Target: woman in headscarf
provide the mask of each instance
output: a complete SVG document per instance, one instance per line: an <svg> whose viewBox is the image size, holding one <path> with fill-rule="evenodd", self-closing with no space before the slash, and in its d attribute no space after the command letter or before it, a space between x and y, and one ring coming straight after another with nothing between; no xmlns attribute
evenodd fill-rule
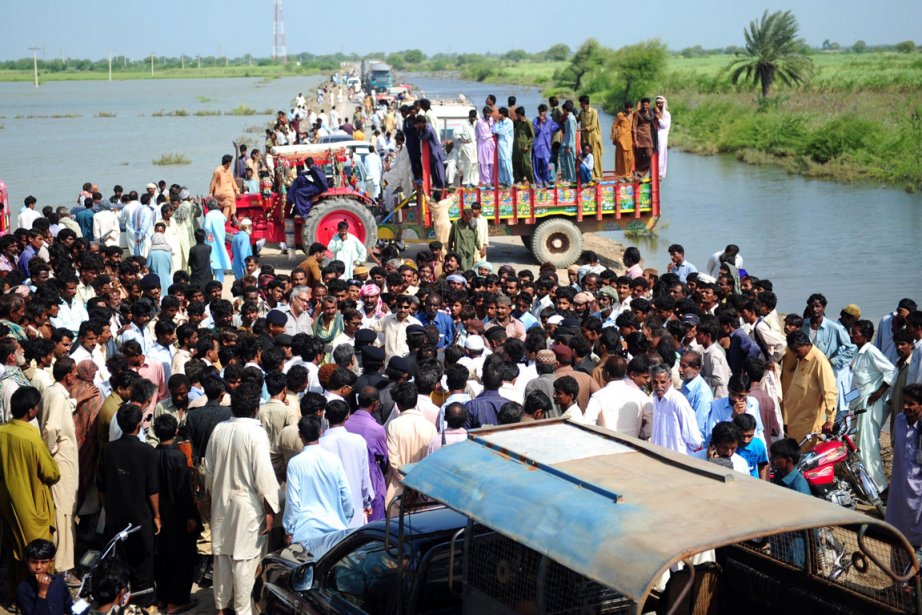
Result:
<svg viewBox="0 0 922 615"><path fill-rule="evenodd" d="M665 179L667 168L667 155L668 137L671 124L671 115L668 109L668 103L665 97L661 96L657 96L655 100L655 110L657 129L657 144L659 175L660 180Z"/></svg>
<svg viewBox="0 0 922 615"><path fill-rule="evenodd" d="M741 280L740 271L737 267L725 262L720 264L720 272L731 277L733 282L733 294L741 294Z"/></svg>
<svg viewBox="0 0 922 615"><path fill-rule="evenodd" d="M94 481L99 455L99 441L96 435L98 428L98 415L103 403L103 396L93 382L99 368L92 359L85 359L77 363L77 377L70 390L72 399L79 400L73 416L78 449L79 471L79 478L77 498L77 510L79 511ZM86 512L96 512L94 509Z"/></svg>
<svg viewBox="0 0 922 615"><path fill-rule="evenodd" d="M173 250L165 234L166 226L165 222L158 222L155 226L155 231L151 239L151 246L147 261L150 272L157 275L159 278L162 292L165 297L168 287L172 284L173 260Z"/></svg>
<svg viewBox="0 0 922 615"><path fill-rule="evenodd" d="M30 289L24 286L18 286L8 293L0 297L0 324L5 325L9 331L8 335L21 342L27 341L28 337L24 329L21 325L25 315L25 301L21 295L21 289L25 289L27 297Z"/></svg>

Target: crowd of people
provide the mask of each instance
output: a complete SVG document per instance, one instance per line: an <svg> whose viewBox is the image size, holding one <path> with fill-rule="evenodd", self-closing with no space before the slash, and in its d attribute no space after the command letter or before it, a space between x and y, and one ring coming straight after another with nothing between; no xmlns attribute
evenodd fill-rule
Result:
<svg viewBox="0 0 922 615"><path fill-rule="evenodd" d="M465 439L472 428L561 417L610 429L685 454L719 461L755 478L804 490L796 464L811 435L832 431L838 416L856 408L861 458L879 487L889 487L887 517L918 548L922 543L920 420L922 416L922 311L907 297L875 327L854 303L841 308L839 319L828 318L823 294L811 294L802 313L779 315L773 283L746 270L738 245L716 251L701 270L686 260L682 245L669 246L670 262L657 270L633 247L626 248L619 265L606 266L590 251L564 273L549 264L521 269L490 263L487 227L476 205L453 224L448 245L434 241L412 258L389 258L371 253L342 225L330 243L305 246L306 259L290 272L278 271L251 252L247 220L239 220L231 254L223 248L230 201L209 198L202 209L181 186L160 183L105 199L91 183L80 192L77 208L37 208L37 199L28 197L15 232L0 238L0 456L4 477L0 491L5 598L28 613L63 612L81 555L131 524L142 527L124 542L122 569L113 563L94 599L98 610L129 601L131 591L154 590L131 601L149 612L181 613L191 608L194 570L203 557L212 561L217 612L251 613L250 595L261 558L268 550L297 542L317 556L356 526L383 519L402 489L399 468ZM887 424L894 444L893 472L887 477L881 458L881 432ZM118 242L120 220L127 228L127 252Z"/></svg>
<svg viewBox="0 0 922 615"><path fill-rule="evenodd" d="M487 95L480 113L472 108L466 122L461 122L449 139L443 139L438 105L426 98L411 100L405 93L390 101L377 101L375 94L347 84L347 75L336 74L318 90L316 100L310 101L299 92L289 113L280 110L272 127L266 130L264 150L241 148L234 174L244 180L246 193L279 191L283 184L289 188L298 176L296 168L274 164L271 152L274 146L329 142L339 137L372 143L374 149L369 155L349 157L342 169L353 188L381 201L386 210L392 209L399 195L409 196L423 177L422 143L429 146L429 176L436 200L445 189L522 185L546 186L588 184L602 180L605 155L598 111L590 104L589 96L580 96L577 103L554 96L540 104L531 118L515 96L508 97L506 106L499 106L495 95ZM665 97L639 99L636 112L629 101L618 114L609 135L614 148L615 174L619 181L643 181L650 177L653 154L657 153L659 179L664 179L667 171L667 151L671 117ZM314 185L316 178L310 177L305 180Z"/></svg>

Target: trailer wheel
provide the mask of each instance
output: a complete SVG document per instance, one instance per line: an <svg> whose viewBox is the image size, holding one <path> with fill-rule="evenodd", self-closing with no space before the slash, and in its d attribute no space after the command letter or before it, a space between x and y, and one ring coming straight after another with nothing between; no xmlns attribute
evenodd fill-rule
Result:
<svg viewBox="0 0 922 615"><path fill-rule="evenodd" d="M551 262L556 268L565 268L575 263L582 252L582 234L576 225L567 219L555 218L539 223L532 236L532 253L540 263Z"/></svg>
<svg viewBox="0 0 922 615"><path fill-rule="evenodd" d="M362 241L369 252L374 248L378 238L377 223L367 206L358 201L346 198L334 198L315 204L308 213L302 226L302 246L306 253L312 243L317 242L327 245L337 231L337 225L344 220L349 223L349 232Z"/></svg>

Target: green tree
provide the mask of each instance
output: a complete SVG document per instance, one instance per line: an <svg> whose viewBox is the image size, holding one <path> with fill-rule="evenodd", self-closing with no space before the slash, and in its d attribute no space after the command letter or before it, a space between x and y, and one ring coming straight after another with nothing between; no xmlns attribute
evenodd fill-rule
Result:
<svg viewBox="0 0 922 615"><path fill-rule="evenodd" d="M682 57L688 58L692 58L701 57L707 55L707 53L700 44L693 47L689 47L684 49L679 52Z"/></svg>
<svg viewBox="0 0 922 615"><path fill-rule="evenodd" d="M904 41L897 44L895 46L896 51L903 53L911 53L915 51L916 47L915 42L911 41Z"/></svg>
<svg viewBox="0 0 922 615"><path fill-rule="evenodd" d="M648 93L665 71L668 53L665 43L658 39L654 39L636 44L623 47L614 53L609 65L616 78L609 81L615 86L608 93L615 98L609 101L613 108L619 108L624 101L633 100Z"/></svg>
<svg viewBox="0 0 922 615"><path fill-rule="evenodd" d="M560 73L558 85L570 88L574 91L579 91L587 75L601 66L605 56L605 49L595 38L590 38L583 43L570 60L570 64Z"/></svg>
<svg viewBox="0 0 922 615"><path fill-rule="evenodd" d="M396 70L404 70L407 65L407 61L403 52L395 52L386 56L387 63Z"/></svg>
<svg viewBox="0 0 922 615"><path fill-rule="evenodd" d="M415 49L403 51L404 58L407 64L420 64L426 60L426 56L421 50Z"/></svg>
<svg viewBox="0 0 922 615"><path fill-rule="evenodd" d="M505 53L502 57L506 60L514 62L520 62L525 60L530 56L527 52L521 49L514 49Z"/></svg>
<svg viewBox="0 0 922 615"><path fill-rule="evenodd" d="M742 78L761 85L761 95L763 99L768 97L776 78L788 85L798 84L806 82L812 73L813 64L811 59L798 50L798 26L796 18L790 11L769 13L765 11L761 19L752 21L744 32L745 42L745 54L738 54L737 58L728 67L732 83L736 84Z"/></svg>
<svg viewBox="0 0 922 615"><path fill-rule="evenodd" d="M859 40L854 43L852 47L852 51L859 54L866 52L868 47L867 43L863 40Z"/></svg>
<svg viewBox="0 0 922 615"><path fill-rule="evenodd" d="M552 46L543 53L546 60L551 61L565 61L570 57L571 49L565 44L560 43Z"/></svg>

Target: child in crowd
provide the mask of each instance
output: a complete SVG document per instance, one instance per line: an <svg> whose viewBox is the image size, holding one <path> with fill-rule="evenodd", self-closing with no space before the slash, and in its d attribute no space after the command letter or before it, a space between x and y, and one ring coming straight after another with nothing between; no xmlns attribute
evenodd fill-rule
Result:
<svg viewBox="0 0 922 615"><path fill-rule="evenodd" d="M775 475L771 482L789 488L807 495L811 495L811 489L802 474L796 467L801 455L797 441L792 438L785 438L772 444L770 450L770 462Z"/></svg>
<svg viewBox="0 0 922 615"><path fill-rule="evenodd" d="M721 459L728 460L733 470L746 474L750 473L748 463L737 452L742 437L741 431L733 422L725 421L716 424L712 432L710 445L706 448L693 454L701 459L712 460L717 460Z"/></svg>
<svg viewBox="0 0 922 615"><path fill-rule="evenodd" d="M259 194L260 192L259 180L255 177L253 168L246 168L246 178L243 180L244 194Z"/></svg>
<svg viewBox="0 0 922 615"><path fill-rule="evenodd" d="M16 600L19 612L26 614L59 615L70 615L74 603L63 576L51 573L49 569L53 567L56 548L52 542L44 539L35 539L27 545L24 552L29 575L16 589Z"/></svg>
<svg viewBox="0 0 922 615"><path fill-rule="evenodd" d="M591 183L594 165L594 159L590 145L583 145L581 161L579 167L579 174L581 183L586 184Z"/></svg>
<svg viewBox="0 0 922 615"><path fill-rule="evenodd" d="M159 468L161 531L156 537L154 567L157 584L157 597L160 608L169 613L182 612L193 604L190 594L193 581L193 571L196 558L196 541L200 527L200 520L194 501L190 478L189 460L176 444L178 420L172 414L161 414L154 422L153 429L160 443L156 448Z"/></svg>
<svg viewBox="0 0 922 615"><path fill-rule="evenodd" d="M762 440L755 438L756 422L755 418L748 414L744 413L733 416L733 422L739 429L741 433L740 444L735 452L746 461L750 473L753 477L769 480L768 466L769 462L765 445Z"/></svg>

